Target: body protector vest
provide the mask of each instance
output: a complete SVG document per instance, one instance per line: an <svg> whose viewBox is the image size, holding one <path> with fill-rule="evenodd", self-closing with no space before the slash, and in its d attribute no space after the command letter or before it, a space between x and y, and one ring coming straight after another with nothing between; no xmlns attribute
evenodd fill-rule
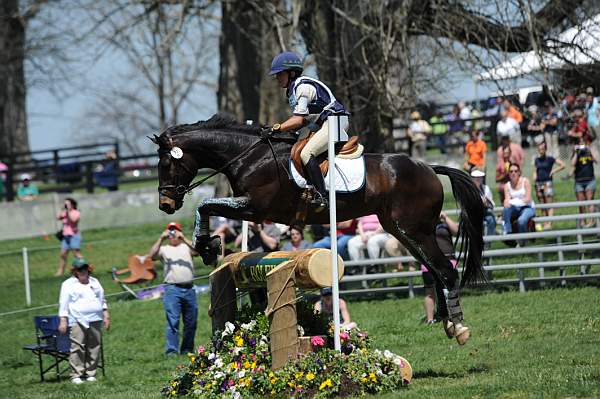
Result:
<svg viewBox="0 0 600 399"><path fill-rule="evenodd" d="M344 105L337 101L330 89L323 83L318 80L309 77L301 76L294 81L289 87L287 93L289 105L293 111L298 103L298 98L296 94L297 87L302 84L307 84L313 86L316 91L316 98L308 103L309 118L313 121L320 125L326 120L328 116L334 113L349 115L344 106Z"/></svg>

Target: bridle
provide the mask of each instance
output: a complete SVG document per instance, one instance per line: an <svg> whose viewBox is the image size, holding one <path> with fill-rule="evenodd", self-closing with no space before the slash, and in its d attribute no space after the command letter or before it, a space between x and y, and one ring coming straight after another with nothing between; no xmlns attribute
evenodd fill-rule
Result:
<svg viewBox="0 0 600 399"><path fill-rule="evenodd" d="M216 175L221 173L234 163L247 154L260 144L266 141L269 145L276 162L277 172L279 176L278 161L272 144L270 138L273 133L270 129L261 134L259 140L248 147L238 155L230 160L225 165L211 173L207 176L193 183L186 185L179 183L180 177L180 173L175 173L174 180L174 184L164 185L159 185L158 189L159 193L168 197L165 192L171 190L179 197L175 200L181 200L185 194L189 193L194 189ZM171 162L174 162L188 173L193 175L195 172L190 170L182 161L183 157L177 158L173 157L172 151L175 147L171 137L169 137L169 148L161 148L160 146L158 152L160 157L161 156L166 154L170 158Z"/></svg>

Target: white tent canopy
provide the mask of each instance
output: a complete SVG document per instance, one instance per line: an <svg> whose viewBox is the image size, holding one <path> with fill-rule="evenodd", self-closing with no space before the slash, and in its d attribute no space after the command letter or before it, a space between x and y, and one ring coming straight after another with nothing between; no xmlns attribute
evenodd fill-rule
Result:
<svg viewBox="0 0 600 399"><path fill-rule="evenodd" d="M600 62L600 14L577 26L570 28L559 35L557 39L547 41L547 46L555 49L550 53L530 51L522 53L486 71L473 76L476 81L497 80L502 80L520 77L544 69L560 69L568 65L585 65ZM560 52L560 56L555 55Z"/></svg>

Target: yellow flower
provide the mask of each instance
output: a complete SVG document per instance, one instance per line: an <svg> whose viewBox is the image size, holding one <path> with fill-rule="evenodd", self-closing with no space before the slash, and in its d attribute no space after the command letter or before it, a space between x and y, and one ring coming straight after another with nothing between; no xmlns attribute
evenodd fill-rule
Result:
<svg viewBox="0 0 600 399"><path fill-rule="evenodd" d="M251 365L249 361L246 361L243 365L244 368L247 369L251 368Z"/></svg>
<svg viewBox="0 0 600 399"><path fill-rule="evenodd" d="M256 361L254 361L251 363L251 367L252 369L256 368L257 364Z"/></svg>
<svg viewBox="0 0 600 399"><path fill-rule="evenodd" d="M275 376L273 372L271 370L268 375L268 377L273 378Z"/></svg>
<svg viewBox="0 0 600 399"><path fill-rule="evenodd" d="M369 379L373 382L377 382L377 379L374 373L371 372L369 375Z"/></svg>
<svg viewBox="0 0 600 399"><path fill-rule="evenodd" d="M174 387L176 387L178 383L177 381L173 381L171 385Z"/></svg>
<svg viewBox="0 0 600 399"><path fill-rule="evenodd" d="M194 373L194 375L198 376L200 373L197 369Z"/></svg>
<svg viewBox="0 0 600 399"><path fill-rule="evenodd" d="M368 382L368 379L366 377L362 377L361 380L361 382L366 383Z"/></svg>
<svg viewBox="0 0 600 399"><path fill-rule="evenodd" d="M302 372L296 372L295 374L295 378L298 379L302 378L304 375L304 373Z"/></svg>
<svg viewBox="0 0 600 399"><path fill-rule="evenodd" d="M288 381L288 385L290 388L294 388L295 387L295 383L291 381L289 383Z"/></svg>
<svg viewBox="0 0 600 399"><path fill-rule="evenodd" d="M191 363L195 362L195 358L196 360L195 356L191 355L188 357L190 358L190 362L193 362Z"/></svg>
<svg viewBox="0 0 600 399"><path fill-rule="evenodd" d="M238 369L238 366L236 362L232 362L230 366L231 368L235 370L236 369Z"/></svg>
<svg viewBox="0 0 600 399"><path fill-rule="evenodd" d="M173 389L170 393L172 394L170 395L174 395L173 396L177 394L178 393L174 390Z"/></svg>
<svg viewBox="0 0 600 399"><path fill-rule="evenodd" d="M306 378L308 381L312 381L315 377L315 374L311 372L310 372L306 374Z"/></svg>
<svg viewBox="0 0 600 399"><path fill-rule="evenodd" d="M326 379L328 380L323 381L319 387L319 390L322 390L326 388L327 387L332 387L332 383L331 379Z"/></svg>
<svg viewBox="0 0 600 399"><path fill-rule="evenodd" d="M240 347L243 346L244 342L244 341L241 337L237 337L235 340L236 345Z"/></svg>

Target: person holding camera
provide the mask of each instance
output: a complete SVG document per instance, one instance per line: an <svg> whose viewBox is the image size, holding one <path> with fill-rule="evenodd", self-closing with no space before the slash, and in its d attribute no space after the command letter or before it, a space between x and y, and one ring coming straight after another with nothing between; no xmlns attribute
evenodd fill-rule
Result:
<svg viewBox="0 0 600 399"><path fill-rule="evenodd" d="M62 221L62 227L57 236L58 238L62 233L61 242L61 246L59 266L55 276L62 276L64 273L66 263L68 256L68 252L71 251L76 258L81 258L80 248L81 244L81 234L78 227L81 215L79 210L77 210L77 201L70 197L65 199L62 212L61 210L57 215L57 220Z"/></svg>
<svg viewBox="0 0 600 399"><path fill-rule="evenodd" d="M166 354L184 354L194 351L194 340L197 324L198 308L196 294L193 286L194 268L193 257L198 255L189 239L184 236L179 223L170 222L152 247L148 255L154 260L161 260L164 266L164 281L166 285L163 300L166 316ZM179 347L179 325L180 317L183 321L183 336ZM168 240L168 245L162 245L163 240Z"/></svg>

